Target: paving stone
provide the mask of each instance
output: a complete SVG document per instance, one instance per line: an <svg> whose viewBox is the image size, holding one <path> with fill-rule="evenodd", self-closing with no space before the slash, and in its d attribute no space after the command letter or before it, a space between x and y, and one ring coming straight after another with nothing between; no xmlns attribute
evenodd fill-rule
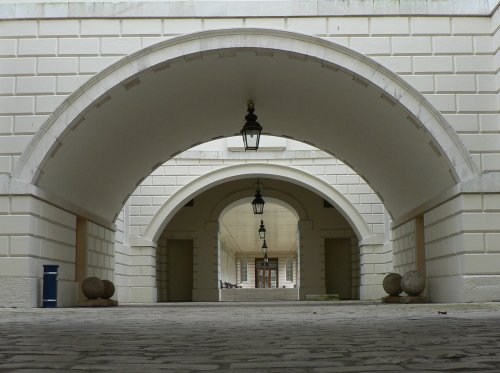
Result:
<svg viewBox="0 0 500 373"><path fill-rule="evenodd" d="M389 305L349 302L316 302L312 304L301 302L267 303L189 303L146 306L121 306L111 309L0 309L0 372L52 372L63 371L88 372L109 371L132 372L162 371L183 372L207 371L228 372L427 372L500 372L500 303L452 305ZM437 310L447 310L447 316L438 315Z"/></svg>

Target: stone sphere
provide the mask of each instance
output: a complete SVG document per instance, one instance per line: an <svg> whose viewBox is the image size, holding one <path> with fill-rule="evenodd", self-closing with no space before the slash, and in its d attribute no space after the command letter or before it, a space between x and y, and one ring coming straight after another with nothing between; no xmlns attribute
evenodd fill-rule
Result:
<svg viewBox="0 0 500 373"><path fill-rule="evenodd" d="M420 295L423 291L425 287L425 278L417 271L410 271L403 275L401 282L401 287L408 295L412 296L416 296Z"/></svg>
<svg viewBox="0 0 500 373"><path fill-rule="evenodd" d="M87 277L83 282L82 286L82 290L85 296L89 299L96 299L102 296L104 292L105 288L105 286L102 280L96 277Z"/></svg>
<svg viewBox="0 0 500 373"><path fill-rule="evenodd" d="M102 281L104 285L104 291L102 295L101 294L101 298L105 299L109 299L114 295L115 291L115 287L113 283L111 281L107 280L102 280Z"/></svg>
<svg viewBox="0 0 500 373"><path fill-rule="evenodd" d="M399 295L403 290L401 286L401 281L402 277L400 274L396 273L390 273L384 277L383 284L383 288L386 292L386 293L390 295L395 296Z"/></svg>

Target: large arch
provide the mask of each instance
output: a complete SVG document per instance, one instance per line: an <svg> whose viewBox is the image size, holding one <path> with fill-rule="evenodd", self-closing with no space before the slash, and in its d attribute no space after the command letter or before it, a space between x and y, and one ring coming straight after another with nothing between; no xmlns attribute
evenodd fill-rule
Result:
<svg viewBox="0 0 500 373"><path fill-rule="evenodd" d="M156 242L172 217L190 200L204 191L216 186L236 179L247 178L265 177L282 180L299 185L321 196L333 204L352 226L360 241L366 239L372 235L368 226L359 212L344 195L330 185L314 176L294 168L270 164L251 163L247 164L230 166L218 169L196 179L171 196L155 215L149 224L142 238L151 242ZM231 203L248 195L248 191L240 191L229 196L218 204L211 214L213 221L217 220L224 207ZM291 196L287 196L282 192L272 191L269 196L284 200L294 208L302 219L307 217L306 210Z"/></svg>
<svg viewBox="0 0 500 373"><path fill-rule="evenodd" d="M201 32L172 39L144 49L125 58L96 75L69 97L48 119L23 154L13 176L27 183L31 183L70 206L79 206L108 221L114 220L126 200L138 183L160 164L193 145L215 138L233 135L241 127L247 98L256 100L257 112L268 134L287 136L313 144L350 164L380 195L395 220L408 214L460 182L472 179L476 171L470 156L453 130L424 97L395 74L367 57L341 46L317 38L284 31L253 29L229 29Z"/></svg>

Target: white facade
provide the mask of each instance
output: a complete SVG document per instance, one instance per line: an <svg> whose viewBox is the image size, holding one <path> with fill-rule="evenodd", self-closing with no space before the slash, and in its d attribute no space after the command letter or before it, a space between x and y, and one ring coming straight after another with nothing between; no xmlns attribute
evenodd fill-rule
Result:
<svg viewBox="0 0 500 373"><path fill-rule="evenodd" d="M427 277L427 294L433 302L500 300L500 202L499 35L500 14L497 1L383 1L365 2L323 1L301 2L216 1L208 3L200 0L181 8L177 1L123 2L0 2L0 305L33 307L41 304L42 264L59 264L59 304L65 306L78 302L78 283L91 274L116 281L120 302L154 302L158 299L161 277L160 237L193 240L193 300L219 300L218 213L244 195L228 188L230 182L265 178L281 183L273 198L287 200L289 188L300 188L330 202L345 220L336 227L307 202L289 201L299 214L300 252L301 295L324 293L324 240L329 237L350 237L358 243L360 261L351 270L359 279L359 298L372 299L382 296L381 280L387 272L420 269ZM238 133L248 98L256 99L257 113L266 133L307 142L316 149L283 139L254 154L236 151L230 139L188 150L197 144ZM218 193L218 197L191 228L168 229L189 199L203 199L206 193Z"/></svg>

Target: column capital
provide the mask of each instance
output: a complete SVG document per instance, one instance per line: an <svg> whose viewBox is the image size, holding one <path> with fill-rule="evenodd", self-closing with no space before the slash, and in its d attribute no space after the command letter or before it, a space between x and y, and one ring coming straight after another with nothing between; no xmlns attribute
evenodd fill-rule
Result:
<svg viewBox="0 0 500 373"><path fill-rule="evenodd" d="M313 230L313 220L299 220L298 225L299 230L308 231Z"/></svg>
<svg viewBox="0 0 500 373"><path fill-rule="evenodd" d="M209 221L205 222L205 230L208 231L218 231L219 229L219 222L217 221Z"/></svg>
<svg viewBox="0 0 500 373"><path fill-rule="evenodd" d="M157 248L157 243L141 236L131 236L130 235L129 240L130 247L150 247Z"/></svg>

